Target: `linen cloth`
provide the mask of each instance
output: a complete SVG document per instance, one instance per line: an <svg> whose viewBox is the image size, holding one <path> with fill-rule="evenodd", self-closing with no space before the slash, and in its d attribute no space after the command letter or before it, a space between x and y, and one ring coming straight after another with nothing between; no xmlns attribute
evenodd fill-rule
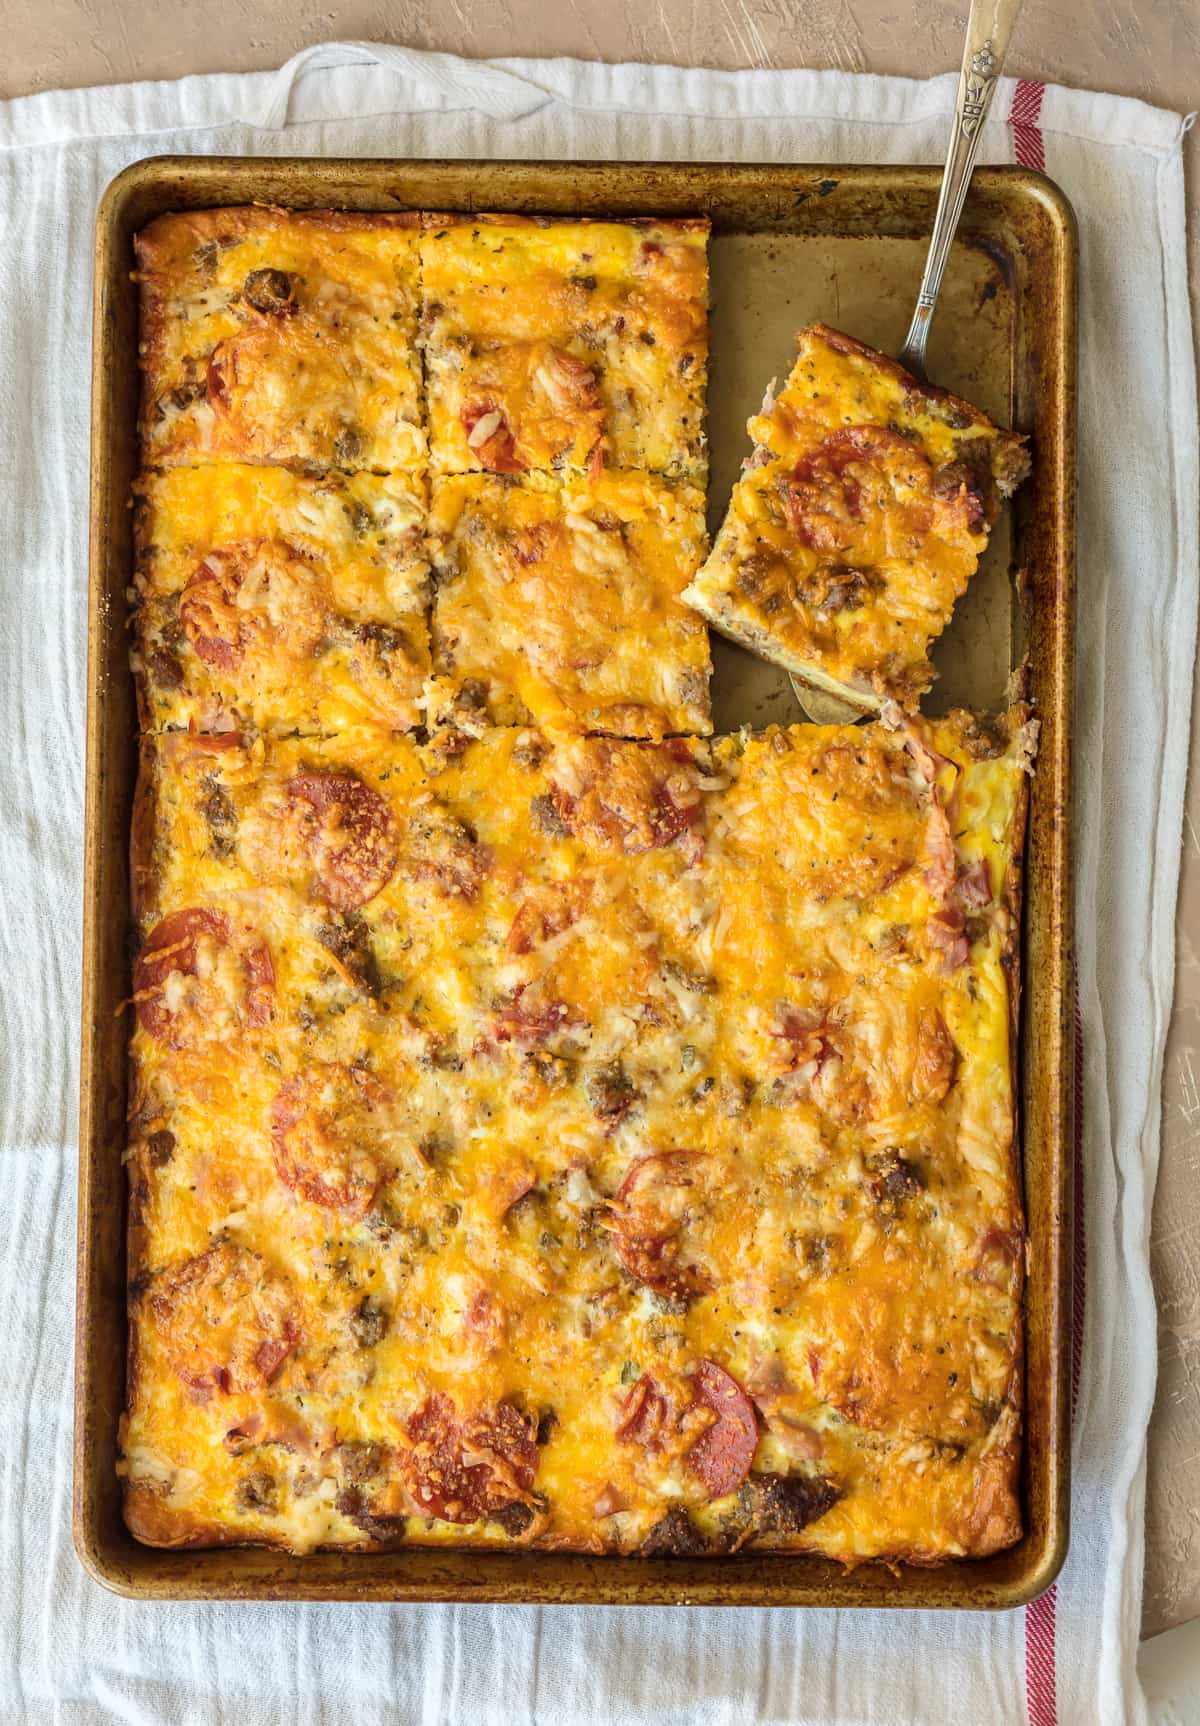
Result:
<svg viewBox="0 0 1200 1726"><path fill-rule="evenodd" d="M981 159L1044 161L1075 204L1081 236L1080 449L1077 784L1079 984L1084 1044L1087 1291L1074 1455L1071 1557L1053 1594L1031 1610L988 1616L665 1610L135 1604L109 1597L85 1576L72 1553L69 1518L84 696L90 254L94 206L108 179L134 158L165 152L941 162L955 84L799 71L738 73L520 60L483 64L368 44L331 44L300 55L277 73L37 95L0 105L0 891L0 1230L0 1716L5 1722L270 1723L633 1723L904 1722L1135 1722L1145 1716L1134 1670L1143 1556L1144 1441L1155 1379L1155 1313L1148 1271L1148 1228L1159 1147L1159 1078L1172 989L1173 931L1197 605L1197 429L1185 264L1181 118L1128 100L1034 85L1000 89Z"/></svg>

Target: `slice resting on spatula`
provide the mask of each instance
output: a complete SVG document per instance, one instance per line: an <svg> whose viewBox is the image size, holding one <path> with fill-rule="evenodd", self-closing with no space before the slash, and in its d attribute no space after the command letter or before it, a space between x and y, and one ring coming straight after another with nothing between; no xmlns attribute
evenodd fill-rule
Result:
<svg viewBox="0 0 1200 1726"><path fill-rule="evenodd" d="M799 332L797 362L782 392L768 397L748 428L754 444L710 555L682 596L719 631L786 669L813 689L861 711L880 711L888 701L913 710L934 678L928 655L978 565L1002 501L1030 470L1023 438L995 426L978 408L906 372L897 362L820 323Z"/></svg>
<svg viewBox="0 0 1200 1726"><path fill-rule="evenodd" d="M1022 0L971 0L947 158L914 314L899 363L820 323L800 332L798 360L781 395L769 397L748 427L754 443L711 555L682 596L719 630L790 672L796 697L812 719L837 724L865 711L915 708L935 676L928 655L975 571L1000 505L1030 471L1022 439L997 427L974 406L924 381L928 331L978 148Z"/></svg>

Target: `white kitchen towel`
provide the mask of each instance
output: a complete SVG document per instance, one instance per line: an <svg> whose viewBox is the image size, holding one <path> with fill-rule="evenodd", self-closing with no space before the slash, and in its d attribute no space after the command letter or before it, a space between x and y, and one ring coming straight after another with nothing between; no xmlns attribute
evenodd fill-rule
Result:
<svg viewBox="0 0 1200 1726"><path fill-rule="evenodd" d="M164 152L940 163L955 79L918 82L807 71L739 73L519 60L482 64L376 45L334 43L300 55L278 73L38 95L0 106L0 1229L0 1719L14 1723L119 1721L231 1726L611 1722L613 1726L764 1722L1108 1724L1144 1718L1135 1672L1143 1550L1144 1439L1154 1386L1156 1327L1148 1264L1148 1225L1159 1148L1159 1077L1172 990L1173 930L1197 604L1197 420L1185 266L1180 117L1103 95L1006 83L984 136L983 159L1044 163L1075 204L1082 243L1077 783L1079 982L1085 1047L1087 1295L1075 1444L1072 1553L1055 1591L1032 1609L994 1616L661 1610L132 1604L103 1593L78 1568L69 1534L73 1276L82 821L90 259L94 208L107 181L134 158Z"/></svg>

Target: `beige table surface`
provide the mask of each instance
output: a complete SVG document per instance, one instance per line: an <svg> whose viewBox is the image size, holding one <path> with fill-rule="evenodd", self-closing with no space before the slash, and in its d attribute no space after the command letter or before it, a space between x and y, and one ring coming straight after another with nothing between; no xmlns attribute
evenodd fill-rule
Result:
<svg viewBox="0 0 1200 1726"><path fill-rule="evenodd" d="M808 66L920 76L958 66L966 0L573 0L247 0L8 0L3 12L5 51L0 58L0 98L45 89L217 71L272 68L309 43L336 38L383 40L477 56L517 54L670 62L727 68ZM1200 770L1195 746L1183 845L1177 996L1165 1073L1163 1161L1154 1222L1154 1268L1160 1307L1161 1386L1151 1429L1144 1632L1148 1636L1200 1615ZM1007 69L1016 75L1109 90L1182 111L1200 105L1200 7L1195 0L1028 0ZM1193 307L1200 313L1200 132L1199 126L1187 142ZM1200 737L1200 699L1193 714L1193 739Z"/></svg>

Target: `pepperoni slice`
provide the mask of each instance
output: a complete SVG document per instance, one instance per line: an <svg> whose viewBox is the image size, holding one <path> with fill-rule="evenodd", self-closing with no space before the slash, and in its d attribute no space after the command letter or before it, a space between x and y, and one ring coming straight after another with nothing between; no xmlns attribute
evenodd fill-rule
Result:
<svg viewBox="0 0 1200 1726"><path fill-rule="evenodd" d="M361 908L383 889L395 869L398 854L394 822L385 799L352 773L312 772L294 775L287 783L288 795L307 812L304 840L315 865L318 889L328 904L346 913Z"/></svg>
<svg viewBox="0 0 1200 1726"><path fill-rule="evenodd" d="M141 1027L158 1041L174 1046L193 1037L225 1035L231 1012L240 1025L258 1026L270 1019L276 982L270 952L256 933L245 928L236 930L227 914L207 907L192 907L169 913L150 933L133 969L133 998ZM188 981L172 985L171 978Z"/></svg>
<svg viewBox="0 0 1200 1726"><path fill-rule="evenodd" d="M527 1499L535 1477L539 1459L534 1422L505 1401L459 1421L449 1398L439 1393L430 1397L405 1425L410 1447L401 1451L401 1466L409 1492L423 1514L454 1522L472 1522Z"/></svg>
<svg viewBox="0 0 1200 1726"><path fill-rule="evenodd" d="M473 364L474 377L470 398L459 417L474 464L495 472L510 473L554 463L562 456L579 464L600 447L604 415L595 372L587 362L544 342L512 343L479 356Z"/></svg>
<svg viewBox="0 0 1200 1726"><path fill-rule="evenodd" d="M517 453L516 439L502 411L490 402L477 402L464 407L460 417L469 447L482 466L491 472L512 474L524 471L529 464Z"/></svg>
<svg viewBox="0 0 1200 1726"><path fill-rule="evenodd" d="M685 744L644 745L589 738L574 744L559 766L565 770L561 780L556 776L551 793L558 816L578 836L603 847L614 847L632 855L667 845L701 818L703 806L698 773Z"/></svg>
<svg viewBox="0 0 1200 1726"><path fill-rule="evenodd" d="M230 675L241 670L246 659L263 661L267 669L282 653L302 659L310 655L323 634L327 613L319 579L312 567L283 540L242 541L210 551L189 577L180 599L180 622L195 652L209 667Z"/></svg>
<svg viewBox="0 0 1200 1726"><path fill-rule="evenodd" d="M237 609L237 597L243 574L228 551L211 552L197 567L185 585L179 607L180 622L195 652L210 667L229 673L240 668L244 652L242 622Z"/></svg>
<svg viewBox="0 0 1200 1726"><path fill-rule="evenodd" d="M750 1472L758 1442L758 1428L753 1404L735 1378L717 1363L705 1359L691 1377L695 1405L711 1412L715 1418L685 1455L687 1469L701 1481L712 1499L724 1497L738 1488Z"/></svg>
<svg viewBox="0 0 1200 1726"><path fill-rule="evenodd" d="M912 501L908 510L913 526L927 532L932 514L932 467L913 441L883 427L852 424L831 433L799 460L781 487L781 501L790 527L798 539L817 555L842 556L852 553L861 535L868 507L880 493L896 493L900 487Z"/></svg>
<svg viewBox="0 0 1200 1726"><path fill-rule="evenodd" d="M371 1075L345 1065L319 1063L290 1079L276 1095L270 1110L274 1163L281 1179L301 1197L318 1206L362 1216L371 1206L383 1176L377 1152L391 1125L389 1114L390 1094Z"/></svg>
<svg viewBox="0 0 1200 1726"><path fill-rule="evenodd" d="M684 1298L705 1293L714 1285L708 1273L688 1257L696 1222L700 1219L705 1205L707 1160L706 1154L682 1149L645 1156L631 1166L617 1191L614 1203L613 1238L617 1253L630 1276L656 1292L669 1297Z"/></svg>
<svg viewBox="0 0 1200 1726"><path fill-rule="evenodd" d="M226 1239L178 1265L164 1270L155 1280L150 1305L171 1368L182 1381L198 1392L218 1391L230 1395L263 1390L278 1374L300 1340L299 1315L286 1280L270 1271L261 1256Z"/></svg>
<svg viewBox="0 0 1200 1726"><path fill-rule="evenodd" d="M279 458L309 456L314 460L342 459L337 439L346 430L342 410L351 381L347 376L345 357L329 339L329 316L311 316L300 306L282 323L278 316L260 315L249 319L242 329L219 342L208 357L205 378L208 402L218 419L212 438L213 451ZM304 379L305 412L296 411L295 379Z"/></svg>

